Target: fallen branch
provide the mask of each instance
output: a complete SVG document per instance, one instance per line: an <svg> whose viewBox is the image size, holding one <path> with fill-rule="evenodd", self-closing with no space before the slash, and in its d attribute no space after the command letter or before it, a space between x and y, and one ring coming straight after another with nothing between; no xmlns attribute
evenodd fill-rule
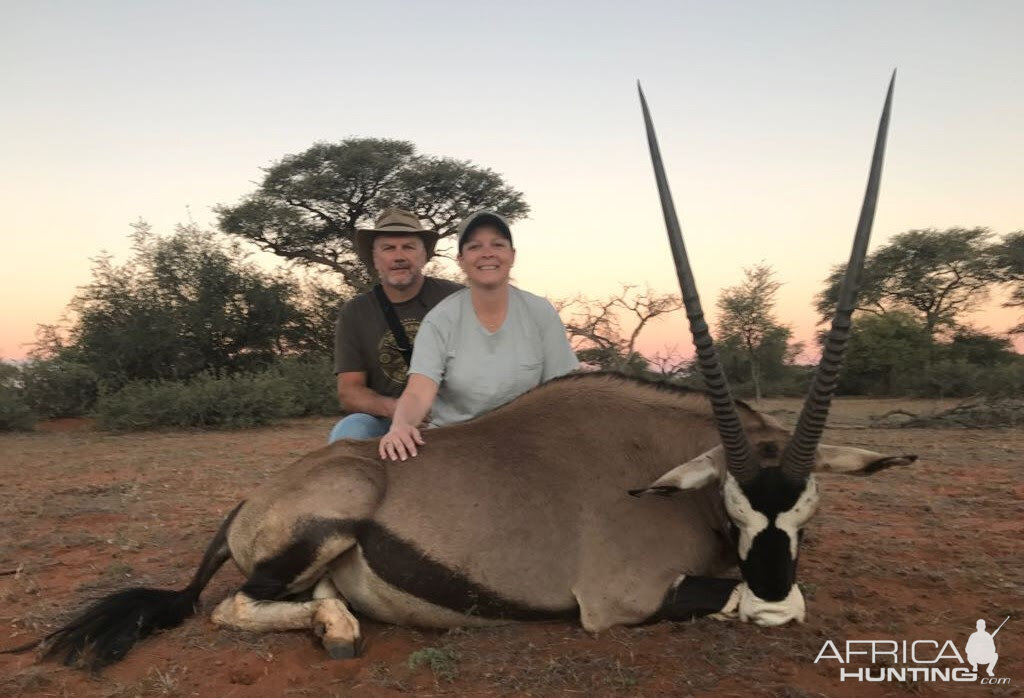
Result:
<svg viewBox="0 0 1024 698"><path fill-rule="evenodd" d="M901 408L897 408L889 411L884 414L877 417L873 417L873 419L879 420L887 418L893 415L902 415L907 416L913 418L917 418L919 415L909 411Z"/></svg>

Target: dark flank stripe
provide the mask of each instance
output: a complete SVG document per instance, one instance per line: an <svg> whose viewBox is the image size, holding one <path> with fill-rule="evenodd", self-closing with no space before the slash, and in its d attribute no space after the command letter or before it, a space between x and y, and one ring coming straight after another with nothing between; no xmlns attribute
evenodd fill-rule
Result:
<svg viewBox="0 0 1024 698"><path fill-rule="evenodd" d="M429 603L468 615L492 619L527 621L578 618L579 611L576 606L560 610L536 608L503 598L493 591L471 580L462 573L449 568L431 558L412 544L401 539L374 522L367 522L360 532L359 539L365 559L375 574L392 586Z"/></svg>
<svg viewBox="0 0 1024 698"><path fill-rule="evenodd" d="M355 536L369 566L377 576L393 587L431 604L464 614L491 619L530 621L538 620L578 618L578 607L559 610L536 608L502 598L495 592L471 580L465 575L434 560L413 544L401 539L375 522L349 519L319 518L310 517L303 520L297 525L292 543L278 554L257 564L240 591L257 600L277 600L289 594L291 583L311 567L322 544L329 539L342 535Z"/></svg>
<svg viewBox="0 0 1024 698"><path fill-rule="evenodd" d="M291 543L282 551L270 558L257 563L252 573L240 589L241 592L256 600L279 600L290 593L289 585L313 565L321 545L330 538L342 535L354 535L359 527L360 521L352 519L308 517L300 520L296 525Z"/></svg>

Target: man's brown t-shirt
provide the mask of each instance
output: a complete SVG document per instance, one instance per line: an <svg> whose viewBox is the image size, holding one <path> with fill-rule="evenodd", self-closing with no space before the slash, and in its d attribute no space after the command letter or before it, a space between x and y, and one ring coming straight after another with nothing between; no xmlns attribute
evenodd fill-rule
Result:
<svg viewBox="0 0 1024 698"><path fill-rule="evenodd" d="M340 309L335 330L335 373L364 372L367 378L367 386L380 394L398 398L405 386L407 378L407 367L377 299L369 291L350 300ZM411 300L393 305L410 342L414 342L422 320L428 311L450 294L462 288L462 284L426 276L421 291Z"/></svg>

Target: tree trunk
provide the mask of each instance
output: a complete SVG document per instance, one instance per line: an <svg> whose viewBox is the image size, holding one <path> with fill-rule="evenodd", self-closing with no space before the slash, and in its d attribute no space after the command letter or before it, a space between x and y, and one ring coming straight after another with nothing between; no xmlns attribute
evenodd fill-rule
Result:
<svg viewBox="0 0 1024 698"><path fill-rule="evenodd" d="M755 403L759 409L761 405L761 391L760 368L756 356L752 355L751 358L751 374L755 392Z"/></svg>

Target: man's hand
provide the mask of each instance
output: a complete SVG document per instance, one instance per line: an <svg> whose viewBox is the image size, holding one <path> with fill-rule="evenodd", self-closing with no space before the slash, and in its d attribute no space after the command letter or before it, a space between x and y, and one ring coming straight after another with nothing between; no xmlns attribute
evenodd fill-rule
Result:
<svg viewBox="0 0 1024 698"><path fill-rule="evenodd" d="M408 458L418 455L417 445L424 445L424 441L417 426L403 424L393 424L390 430L381 440L379 446L379 453L382 459L400 460L404 462Z"/></svg>

